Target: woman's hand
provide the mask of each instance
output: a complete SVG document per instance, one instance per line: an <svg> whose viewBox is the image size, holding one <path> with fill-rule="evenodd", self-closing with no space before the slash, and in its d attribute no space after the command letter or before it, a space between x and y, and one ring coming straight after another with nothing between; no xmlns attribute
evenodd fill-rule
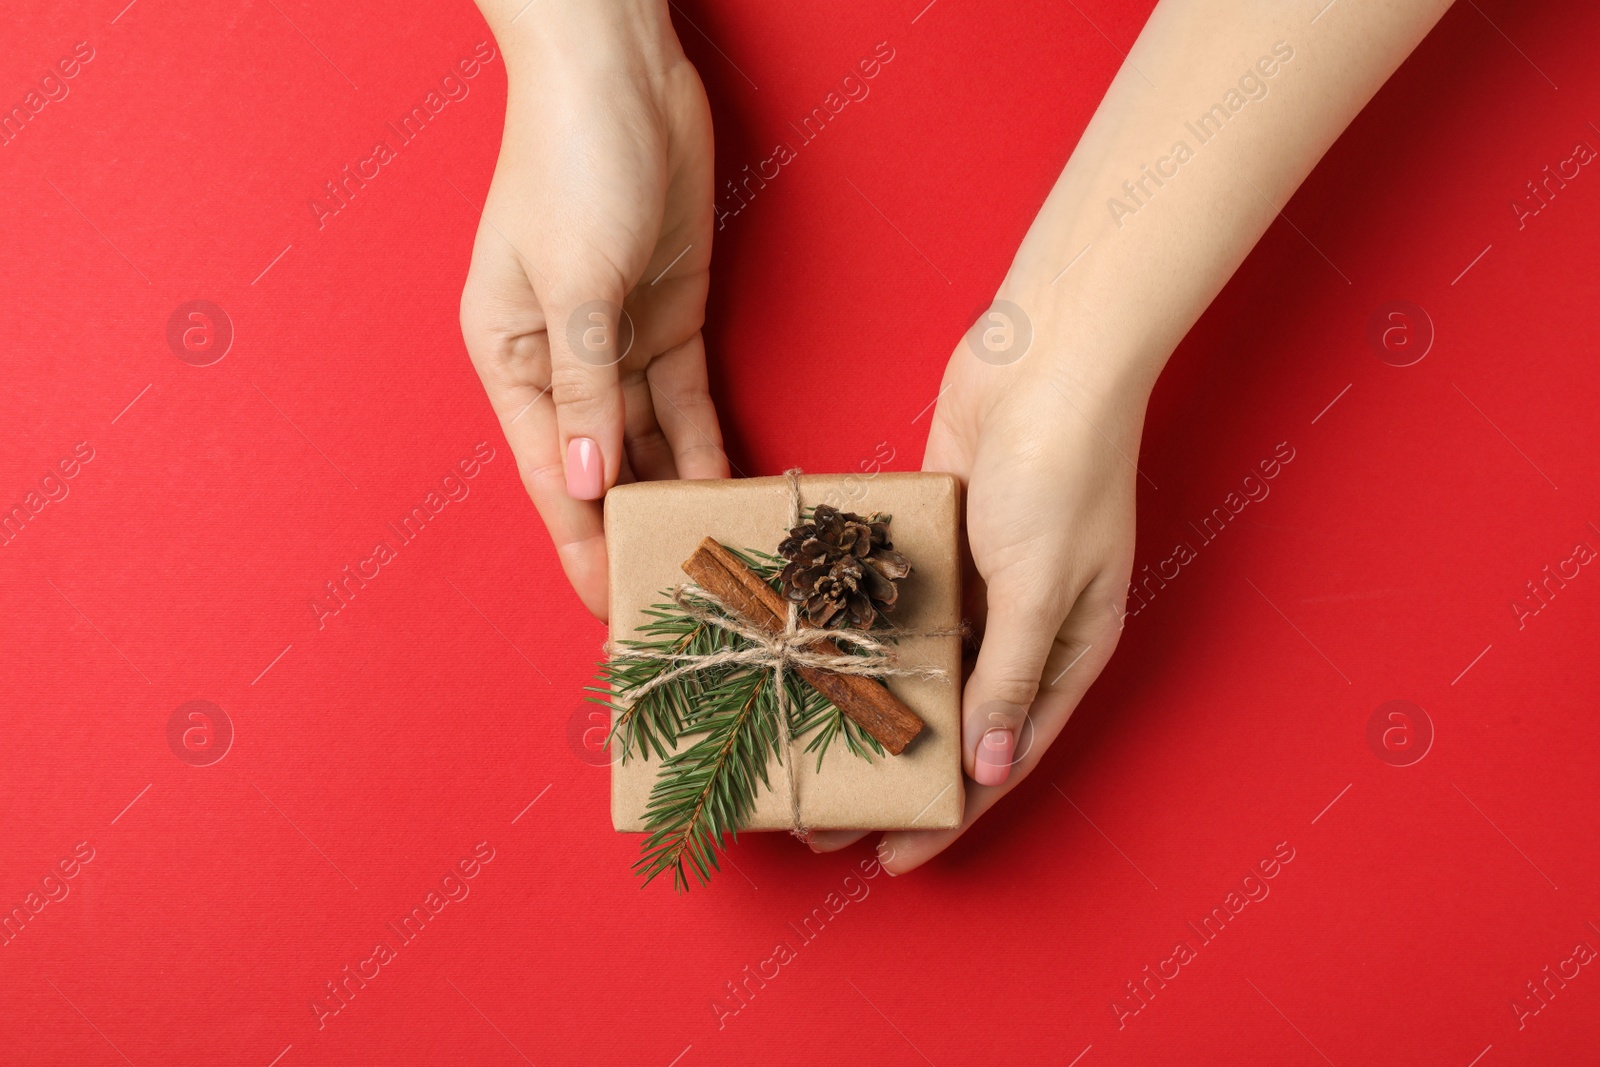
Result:
<svg viewBox="0 0 1600 1067"><path fill-rule="evenodd" d="M963 757L970 784L964 826L952 831L890 832L880 845L879 858L891 873L909 871L946 847L1034 767L1111 654L1119 635L1134 545L1135 466L1147 398L1168 357L1327 147L1450 4L1443 0L1346 8L1339 19L1267 0L1160 0L1013 259L999 299L949 362L924 466L956 473L966 484L967 531L979 588L967 604L988 611L979 657L964 692ZM818 833L812 847L825 851L859 839L860 834ZM1227 136L1207 136L1179 117L1204 115Z"/></svg>
<svg viewBox="0 0 1600 1067"><path fill-rule="evenodd" d="M606 0L549 7L519 18L525 0L482 0L481 5L507 60L508 98L502 149L478 232L460 309L467 348L572 585L590 611L603 620L607 609L607 568L600 499L618 480L726 477L729 470L709 393L701 333L708 280L712 225L712 138L709 108L698 76L683 54L661 0Z"/></svg>
<svg viewBox="0 0 1600 1067"><path fill-rule="evenodd" d="M966 527L971 569L964 606L981 632L980 652L963 695L963 763L969 779L965 818L958 830L888 832L879 846L878 857L892 874L910 870L943 850L1035 767L1117 645L1134 549L1135 467L1148 389L1099 371L1073 344L1041 332L1023 353L1015 351L1026 329L1015 306L998 301L958 346L948 363L923 468L955 473L965 485ZM819 852L844 847L863 834L818 832L810 841Z"/></svg>

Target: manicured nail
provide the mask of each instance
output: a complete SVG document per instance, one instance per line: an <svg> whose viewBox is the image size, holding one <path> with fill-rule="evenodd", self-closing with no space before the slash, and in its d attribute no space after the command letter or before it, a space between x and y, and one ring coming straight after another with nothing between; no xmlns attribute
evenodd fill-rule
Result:
<svg viewBox="0 0 1600 1067"><path fill-rule="evenodd" d="M895 857L895 850L885 842L880 841L876 849L876 855L882 871L890 877L895 877L896 873L888 867L889 861Z"/></svg>
<svg viewBox="0 0 1600 1067"><path fill-rule="evenodd" d="M602 497L603 477L603 467L599 450L594 440L584 437L578 437L570 440L566 463L566 485L570 497L580 500L593 500Z"/></svg>
<svg viewBox="0 0 1600 1067"><path fill-rule="evenodd" d="M1014 745L1014 734L1010 729L994 728L984 734L977 748L973 776L976 783L987 786L1003 785L1010 775Z"/></svg>

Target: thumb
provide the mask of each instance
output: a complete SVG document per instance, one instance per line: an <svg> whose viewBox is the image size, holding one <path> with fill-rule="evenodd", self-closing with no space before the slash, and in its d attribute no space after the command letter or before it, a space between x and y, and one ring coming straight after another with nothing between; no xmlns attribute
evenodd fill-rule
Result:
<svg viewBox="0 0 1600 1067"><path fill-rule="evenodd" d="M1018 759L1017 742L1040 684L1041 673L1071 602L1036 576L1018 579L1000 574L987 586L987 621L977 661L965 687L963 703L963 759L967 772L979 786L1004 785Z"/></svg>
<svg viewBox="0 0 1600 1067"><path fill-rule="evenodd" d="M559 453L564 464L567 494L575 500L597 500L618 480L622 456L624 408L619 382L618 364L631 351L635 336L632 319L622 307L625 290L620 278L603 283L574 288L562 300L552 300L546 319L551 357L551 395L555 406Z"/></svg>

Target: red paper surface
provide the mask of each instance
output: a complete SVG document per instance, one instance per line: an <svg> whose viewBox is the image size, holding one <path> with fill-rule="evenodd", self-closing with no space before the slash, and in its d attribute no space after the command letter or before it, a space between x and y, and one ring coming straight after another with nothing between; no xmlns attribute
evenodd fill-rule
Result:
<svg viewBox="0 0 1600 1067"><path fill-rule="evenodd" d="M1564 963L1581 941L1600 948L1595 643L1600 576L1568 562L1579 543L1600 547L1593 340L1600 176L1586 167L1520 227L1511 203L1582 141L1600 147L1592 6L1483 0L1457 6L1327 157L1176 356L1154 399L1141 465L1138 567L1160 568L1181 540L1199 550L1129 623L1118 655L1036 774L953 850L911 877L859 879L867 847L817 858L777 834L746 838L707 891L639 890L628 870L638 842L608 830L606 777L580 695L604 634L568 591L461 346L457 298L498 142L505 77L498 57L345 206L319 223L309 204L490 36L470 5L28 0L7 7L0 104L18 104L82 40L93 55L0 153L2 505L24 502L63 461L75 472L1 550L0 906L29 909L0 945L0 1060L7 1064L961 1064L1576 1064L1596 1059L1600 967ZM707 337L731 455L744 474L851 469L893 450L892 468L917 467L941 364L995 289L1012 251L1149 10L1140 2L749 5L683 0L678 27L714 102L719 185L791 141L797 157L718 233ZM883 41L894 51L869 93L806 145L791 126ZM1368 341L1371 323L1397 300L1425 309L1433 343L1413 366ZM1295 457L1212 543L1192 529L1284 441ZM383 538L401 547L335 615L308 606ZM1195 929L1261 861L1294 856L1212 940ZM479 449L476 473L412 541L389 531ZM168 318L193 299L221 308L232 338L196 336L169 346ZM411 941L391 930L463 863L475 873ZM1579 570L1520 619L1512 605L1548 567ZM1164 968L1181 939L1195 956L1141 1003L1126 986ZM876 368L869 416L836 403L864 364ZM795 957L737 1000L729 992L782 943ZM354 974L382 942L398 948L361 987ZM336 1014L312 1007L336 980L348 991ZM215 764L184 761L208 730Z"/></svg>

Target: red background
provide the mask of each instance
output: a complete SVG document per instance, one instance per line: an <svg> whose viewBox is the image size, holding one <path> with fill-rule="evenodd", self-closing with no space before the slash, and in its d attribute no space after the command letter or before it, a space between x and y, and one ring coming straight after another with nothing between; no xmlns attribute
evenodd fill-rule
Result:
<svg viewBox="0 0 1600 1067"><path fill-rule="evenodd" d="M83 840L95 857L0 950L0 1061L22 1064L964 1063L1561 1064L1592 1061L1600 1027L1600 968L1586 967L1520 1028L1511 1000L1600 931L1595 640L1600 582L1586 567L1520 629L1510 602L1582 540L1600 548L1594 352L1598 176L1588 167L1520 230L1510 202L1581 139L1600 147L1592 5L1459 3L1334 148L1178 353L1155 396L1143 451L1138 566L1157 563L1281 441L1296 459L1128 625L1119 653L1037 773L951 851L908 878L877 877L721 1028L712 1005L871 853L814 857L779 835L746 837L712 887L681 898L629 875L638 841L609 831L605 770L569 735L603 632L569 593L461 346L457 298L498 142L505 76L499 60L322 229L306 204L489 34L473 7L295 1L26 3L8 10L0 102L9 109L80 39L95 57L0 155L4 430L0 506L18 502L82 440L95 457L0 553L0 701L8 744L0 774L0 904L9 913ZM718 234L708 342L733 461L744 474L855 469L881 448L915 469L943 360L992 294L1031 217L1148 13L1149 3L840 2L772 7L684 0L678 28L714 102L719 181L758 161L881 40L896 52L870 89ZM307 604L484 440L496 451L469 490L321 629ZM311 1002L483 840L495 851L470 888L319 1031ZM1111 1004L1282 841L1296 856L1223 933L1121 1029ZM168 315L196 297L223 307L236 334L224 359L196 368L168 348ZM168 747L168 719L194 698L219 704L237 735L220 763L192 767ZM1374 313L1401 298L1424 307L1437 336L1421 363L1391 367L1366 340ZM1436 737L1420 763L1392 767L1367 740L1368 718L1397 698L1423 707Z"/></svg>

